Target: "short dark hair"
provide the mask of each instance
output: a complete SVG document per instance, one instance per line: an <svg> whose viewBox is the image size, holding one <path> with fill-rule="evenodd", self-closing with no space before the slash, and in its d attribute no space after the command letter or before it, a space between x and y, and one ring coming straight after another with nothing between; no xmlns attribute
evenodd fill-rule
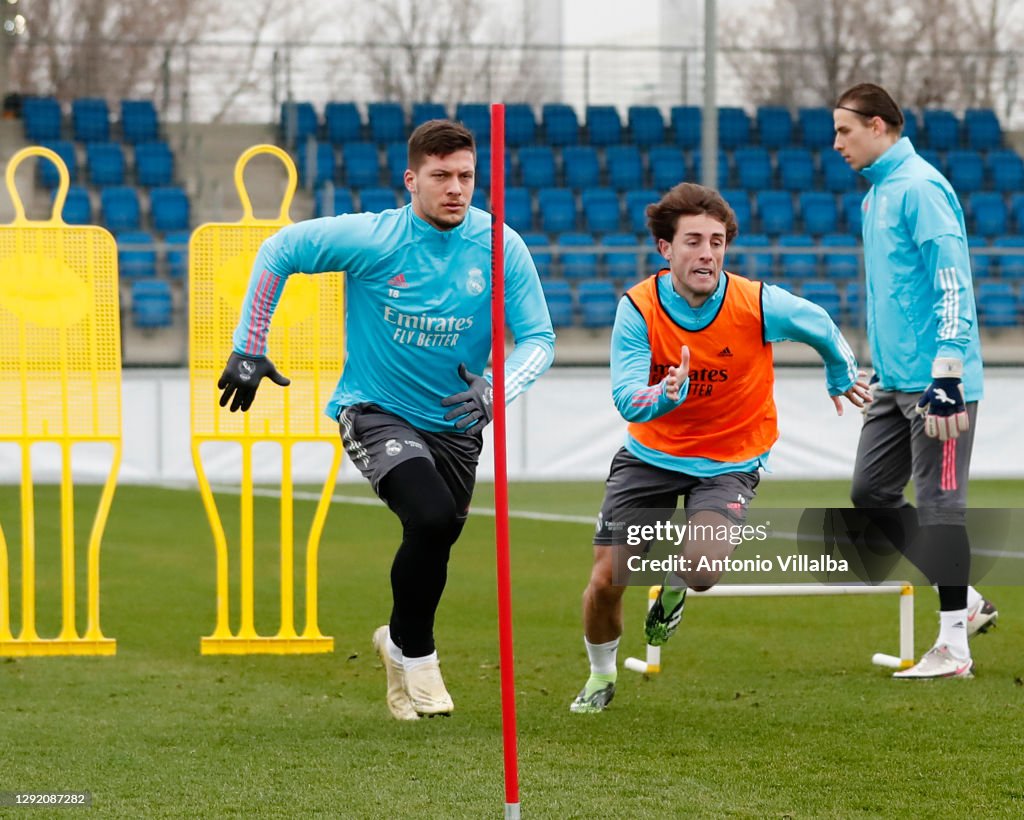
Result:
<svg viewBox="0 0 1024 820"><path fill-rule="evenodd" d="M673 187L656 203L646 206L646 215L649 228L654 238L672 242L676 233L679 217L706 214L719 221L726 227L726 244L731 243L738 234L739 230L734 211L718 191L693 183L684 182Z"/></svg>
<svg viewBox="0 0 1024 820"><path fill-rule="evenodd" d="M476 156L475 142L472 133L460 123L446 119L433 119L420 124L411 134L408 143L408 167L416 172L427 156L446 156L460 150L470 150Z"/></svg>
<svg viewBox="0 0 1024 820"><path fill-rule="evenodd" d="M851 87L841 94L834 107L850 111L862 118L865 123L876 116L880 118L898 134L902 133L905 119L900 107L886 90L880 86L872 83L861 83Z"/></svg>

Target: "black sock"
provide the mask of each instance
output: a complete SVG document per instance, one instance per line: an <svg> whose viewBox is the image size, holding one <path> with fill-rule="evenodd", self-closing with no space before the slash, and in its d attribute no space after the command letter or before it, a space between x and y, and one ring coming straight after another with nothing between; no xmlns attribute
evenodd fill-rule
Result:
<svg viewBox="0 0 1024 820"><path fill-rule="evenodd" d="M450 550L461 532L465 519L450 490L432 463L427 458L415 458L402 463L389 472L381 483L381 495L403 523L403 539L396 553L391 570L393 602L390 624L392 638L407 657L422 657L435 651L433 629L436 610L446 583Z"/></svg>

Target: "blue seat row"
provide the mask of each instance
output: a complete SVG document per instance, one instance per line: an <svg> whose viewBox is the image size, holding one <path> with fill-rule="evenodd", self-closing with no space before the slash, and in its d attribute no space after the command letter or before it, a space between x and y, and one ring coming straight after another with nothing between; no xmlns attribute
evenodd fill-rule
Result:
<svg viewBox="0 0 1024 820"><path fill-rule="evenodd" d="M129 164L128 157L121 143L111 142L91 142L86 144L84 170L79 162L79 154L73 142L66 140L42 141L43 146L52 150L65 162L71 181L75 182L87 175L90 183L97 186L122 185L128 180ZM174 177L174 156L168 144L162 140L137 144L130 153L133 157L134 177L136 184L148 187L171 185ZM45 187L52 188L58 184L58 173L53 163L40 159L37 166L39 183Z"/></svg>
<svg viewBox="0 0 1024 820"><path fill-rule="evenodd" d="M102 189L99 194L99 215L94 214L92 198L87 188L73 184L69 189L62 211L62 219L69 224L81 225L90 224L100 224L117 234L127 231L137 231L142 227L144 212L143 203L148 200L148 212L149 222L153 229L162 233L188 230L190 226L190 203L187 193L178 186L152 188L146 197L140 197L139 191L134 186L110 186Z"/></svg>
<svg viewBox="0 0 1024 820"><path fill-rule="evenodd" d="M666 117L658 106L630 105L623 120L616 106L587 105L581 121L573 107L563 103L546 103L538 111L526 102L505 105L506 142L513 147L541 142L558 147L582 142L601 147L626 141L643 147L669 143L692 150L701 144L702 110L696 106L673 106ZM486 103L459 103L452 111L439 102L415 102L407 111L399 102L375 102L367 104L365 120L356 102L327 102L322 122L311 101L282 103L279 122L282 137L289 146L299 144L310 137L321 137L335 144L368 139L381 143L406 139L410 130L428 119L452 116L468 125L482 143L490 137L490 109ZM774 149L795 146L818 148L830 146L834 136L832 109L825 107L801 108L795 111L782 106L761 106L751 116L741 107L720 107L718 127L720 146L729 149L755 144ZM985 150L1001 147L1004 137L998 118L990 108L967 109L962 122L952 110L926 109L920 114L907 110L904 132L922 146L942 151L963 147Z"/></svg>
<svg viewBox="0 0 1024 820"><path fill-rule="evenodd" d="M167 233L161 242L149 231L126 231L117 236L117 246L119 273L121 278L131 280L147 280L157 278L164 274L165 278L176 279L185 279L188 271L188 245L190 237L190 231L176 231Z"/></svg>
<svg viewBox="0 0 1024 820"><path fill-rule="evenodd" d="M62 106L54 96L26 97L22 110L25 137L28 141L38 143L59 140L65 137L65 122ZM73 139L85 143L110 141L113 133L110 109L105 98L76 98L71 102L70 133ZM133 145L157 141L159 137L159 122L155 106L151 100L122 99L120 103L120 132L124 141Z"/></svg>

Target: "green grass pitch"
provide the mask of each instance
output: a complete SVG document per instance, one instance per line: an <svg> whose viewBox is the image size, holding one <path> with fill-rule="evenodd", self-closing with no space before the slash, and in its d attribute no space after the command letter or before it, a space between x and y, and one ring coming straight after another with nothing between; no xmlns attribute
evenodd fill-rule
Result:
<svg viewBox="0 0 1024 820"><path fill-rule="evenodd" d="M320 548L320 626L337 644L330 656L201 657L198 642L214 628L214 546L197 492L125 486L118 489L103 543L103 632L119 642L115 658L0 659L0 792L85 790L100 815L131 817L499 817L503 802L493 518L474 514L455 549L437 627L443 670L456 704L455 716L402 725L389 717L384 702L384 675L369 643L372 630L386 619L389 607L388 569L399 532L391 513L381 506L335 503ZM1006 817L1024 815L1024 589L985 587L1000 609L1000 627L973 642L978 675L973 681L897 682L869 662L872 653L897 651L897 605L894 598L696 599L663 655L663 674L649 679L620 669L624 656L642 654L641 621L646 591L628 591L617 698L605 714L572 716L566 707L588 674L580 626L580 597L591 563L591 524L514 518L511 525L522 809L525 817ZM40 487L36 496L40 556L39 629L49 637L58 631L56 487ZM257 626L270 634L277 626L276 514L273 500L258 499ZM593 516L601 498L601 484L512 485L513 509ZM778 482L767 478L759 491L760 507L844 504L845 482ZM18 613L18 489L0 486L0 517L12 555L15 621ZM1019 506L1024 482L972 482L972 502L978 506ZM937 597L925 588L917 594L916 643L919 652L935 637ZM76 488L78 540L83 549L99 490ZM238 498L218 495L229 534L236 531ZM315 505L303 500L295 505L301 544ZM475 505L491 507L490 486L479 487ZM342 486L339 495L367 497L367 488ZM85 626L81 585L79 630Z"/></svg>

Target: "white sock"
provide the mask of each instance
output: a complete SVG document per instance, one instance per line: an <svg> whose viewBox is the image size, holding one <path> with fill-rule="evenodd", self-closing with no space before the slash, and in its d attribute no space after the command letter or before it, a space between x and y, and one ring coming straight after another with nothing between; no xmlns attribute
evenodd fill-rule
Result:
<svg viewBox="0 0 1024 820"><path fill-rule="evenodd" d="M429 655L421 657L412 658L402 655L402 662L403 668L407 671L425 663L438 660L438 656L436 650Z"/></svg>
<svg viewBox="0 0 1024 820"><path fill-rule="evenodd" d="M593 644L584 638L591 669L591 674L599 674L612 675L616 674L616 662L617 650L620 640L619 638L600 644Z"/></svg>
<svg viewBox="0 0 1024 820"><path fill-rule="evenodd" d="M401 648L396 645L391 638L390 631L387 632L386 648L392 662L396 667L401 668L403 667L403 658Z"/></svg>
<svg viewBox="0 0 1024 820"><path fill-rule="evenodd" d="M966 628L967 609L940 611L940 629L937 644L947 644L955 657L962 660L970 657Z"/></svg>
<svg viewBox="0 0 1024 820"><path fill-rule="evenodd" d="M976 606L984 597L972 586L967 586L967 608L970 609Z"/></svg>

